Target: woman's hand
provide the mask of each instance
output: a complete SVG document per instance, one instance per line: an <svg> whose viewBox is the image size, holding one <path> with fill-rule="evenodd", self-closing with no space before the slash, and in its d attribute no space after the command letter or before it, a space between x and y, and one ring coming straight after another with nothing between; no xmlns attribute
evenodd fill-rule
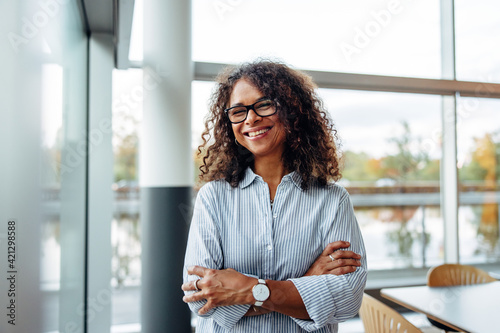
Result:
<svg viewBox="0 0 500 333"><path fill-rule="evenodd" d="M345 241L337 241L327 245L325 249L311 266L304 276L321 275L328 274L341 275L354 272L358 266L362 266L360 260L361 256L351 251L340 250L350 246L350 243Z"/></svg>
<svg viewBox="0 0 500 333"><path fill-rule="evenodd" d="M240 304L252 304L253 300L252 291L253 286L257 284L257 279L245 275L240 273L235 270L230 268L222 270L211 269L199 266L193 266L188 268L188 274L192 275L196 275L202 278L201 280L190 281L182 284L182 290L187 291L198 291L190 295L183 297L183 301L187 303L206 299L207 303L198 311L200 315L205 314L213 308L220 306L224 306Z"/></svg>

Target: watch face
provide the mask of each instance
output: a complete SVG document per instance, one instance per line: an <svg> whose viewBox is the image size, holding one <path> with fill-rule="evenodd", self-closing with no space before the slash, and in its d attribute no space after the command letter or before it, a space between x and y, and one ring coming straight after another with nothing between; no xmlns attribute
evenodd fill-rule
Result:
<svg viewBox="0 0 500 333"><path fill-rule="evenodd" d="M260 301L262 302L268 299L270 293L268 288L266 285L260 284L256 284L252 290L254 298L258 301Z"/></svg>

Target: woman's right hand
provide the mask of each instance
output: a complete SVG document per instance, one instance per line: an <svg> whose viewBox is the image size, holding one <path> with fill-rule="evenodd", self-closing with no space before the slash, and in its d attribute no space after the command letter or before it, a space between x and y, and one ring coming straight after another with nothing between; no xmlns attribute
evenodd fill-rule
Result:
<svg viewBox="0 0 500 333"><path fill-rule="evenodd" d="M351 251L341 250L349 247L351 243L344 241L336 241L328 244L324 250L311 266L304 276L331 274L336 275L341 275L354 272L357 267L361 266L361 261L360 263L361 256Z"/></svg>

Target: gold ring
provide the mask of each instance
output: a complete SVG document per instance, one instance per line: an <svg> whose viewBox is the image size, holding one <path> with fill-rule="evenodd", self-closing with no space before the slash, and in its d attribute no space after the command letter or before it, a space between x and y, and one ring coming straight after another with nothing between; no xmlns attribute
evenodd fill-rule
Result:
<svg viewBox="0 0 500 333"><path fill-rule="evenodd" d="M199 290L197 284L199 280L198 278L197 280L195 280L194 284L196 292L197 292L201 291Z"/></svg>

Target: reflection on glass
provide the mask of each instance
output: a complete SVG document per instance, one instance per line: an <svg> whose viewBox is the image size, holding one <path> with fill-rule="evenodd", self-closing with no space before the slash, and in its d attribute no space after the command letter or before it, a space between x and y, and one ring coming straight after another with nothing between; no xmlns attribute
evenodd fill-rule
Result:
<svg viewBox="0 0 500 333"><path fill-rule="evenodd" d="M60 288L61 266L60 225L60 200L61 178L61 153L64 143L62 135L63 111L63 67L57 64L43 64L42 69L42 136L42 183L42 202L43 206L42 225L41 278L41 289L50 296L46 298L54 307L44 315L45 324L56 328L59 321L59 303L57 297Z"/></svg>
<svg viewBox="0 0 500 333"><path fill-rule="evenodd" d="M341 91L320 89L320 93L324 99L341 137L345 168L340 182L350 193L359 223L362 229L367 249L370 269L385 269L405 267L424 267L441 263L443 259L443 223L440 213L440 198L439 179L441 152L440 134L441 130L440 105L440 97L436 96L350 91Z"/></svg>
<svg viewBox="0 0 500 333"><path fill-rule="evenodd" d="M44 29L40 29L41 48L39 58L43 61L39 88L42 96L41 109L41 181L42 189L41 264L40 286L43 298L42 316L43 322L43 332L82 331L84 326L85 247L86 174L87 142L87 39L79 7L76 3L59 4L55 2L52 9L57 10L57 15L51 16ZM38 2L34 13L44 13Z"/></svg>
<svg viewBox="0 0 500 333"><path fill-rule="evenodd" d="M459 230L460 257L462 262L478 263L496 261L500 260L499 218L500 198L500 125L498 121L491 121L498 118L498 111L500 107L500 101L495 99L459 98L458 142L458 160L460 187Z"/></svg>
<svg viewBox="0 0 500 333"><path fill-rule="evenodd" d="M358 2L345 0L335 1L326 0L298 1L267 1L263 0L247 1L213 1L195 0L192 5L193 47L193 61L231 63L248 61L258 57L278 58L298 68L307 69L401 76L441 78L440 59L441 59L440 38L440 13L439 2L430 0L412 1L398 1L376 0L365 2L360 6Z"/></svg>

